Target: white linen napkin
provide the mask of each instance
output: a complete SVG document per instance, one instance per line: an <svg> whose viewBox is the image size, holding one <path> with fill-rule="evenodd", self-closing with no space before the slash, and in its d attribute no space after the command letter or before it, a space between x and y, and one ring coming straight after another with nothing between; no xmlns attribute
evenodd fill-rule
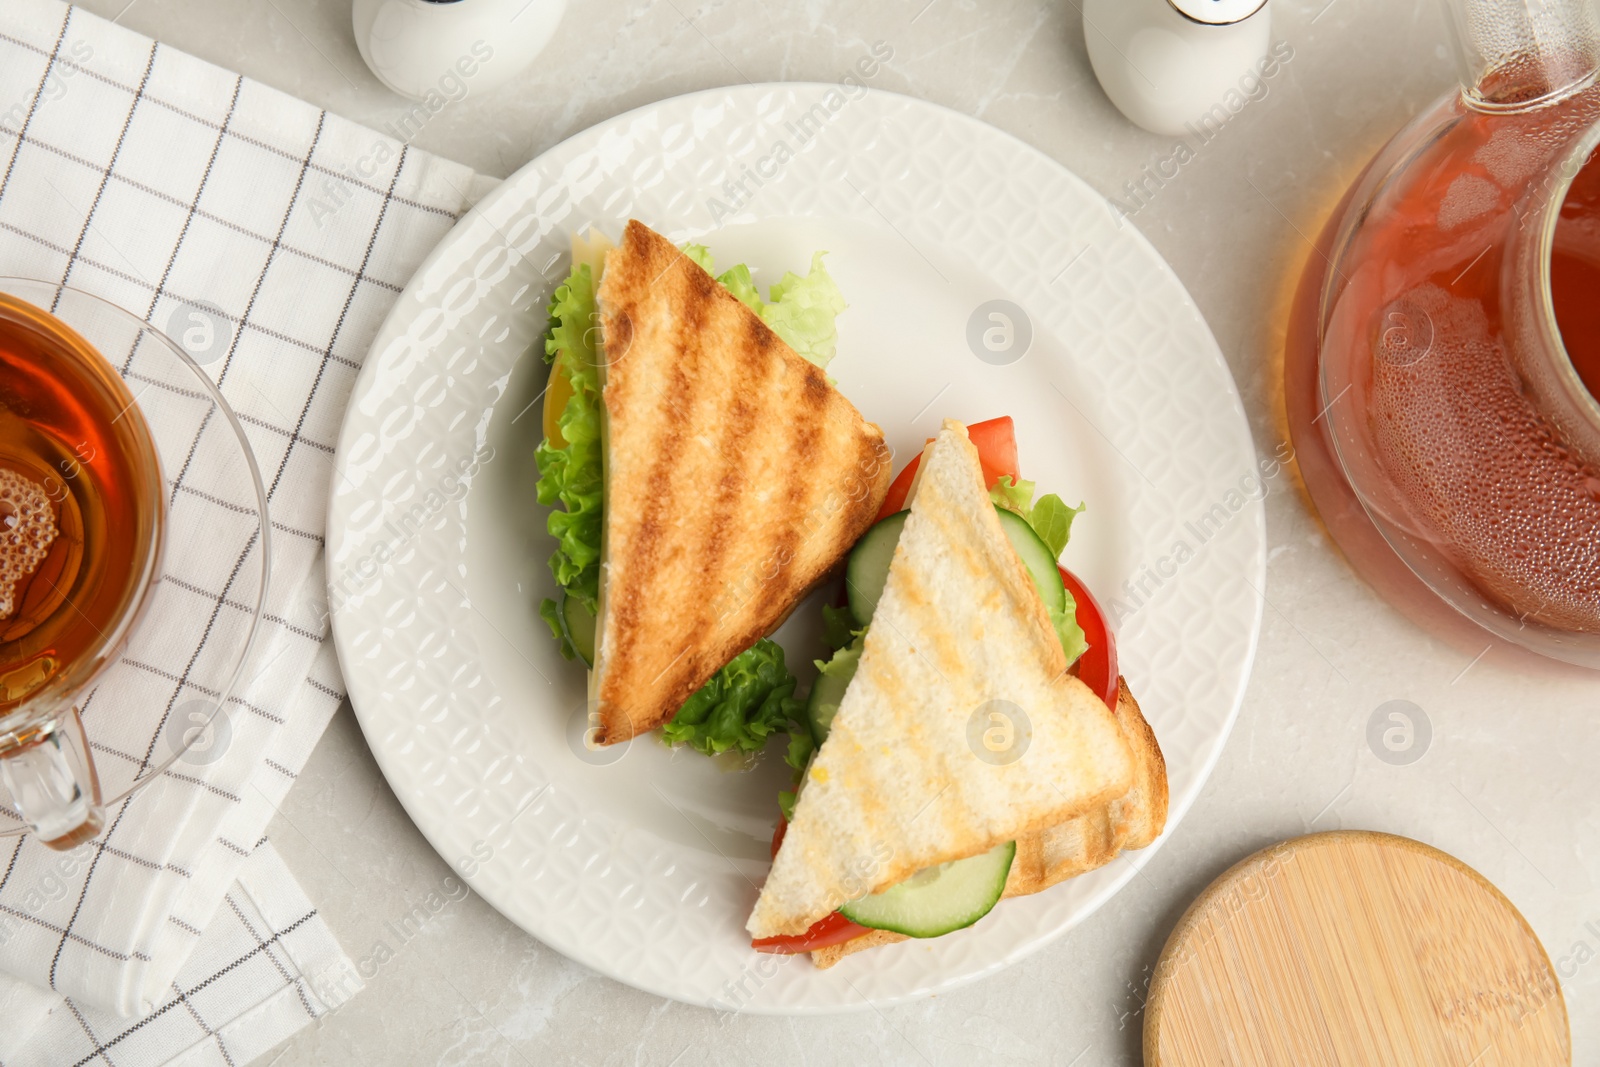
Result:
<svg viewBox="0 0 1600 1067"><path fill-rule="evenodd" d="M141 1018L124 1018L12 979L0 986L0 1061L18 1067L58 1067L65 1064L169 1065L241 1067L332 1011L361 988L358 976L312 904L271 845L264 843L242 862L216 916L152 1012ZM23 1021L24 1029L14 1029L13 1019Z"/></svg>
<svg viewBox="0 0 1600 1067"><path fill-rule="evenodd" d="M0 7L0 273L61 282L99 295L162 327L183 307L206 304L218 313L230 347L206 366L242 422L271 495L273 576L265 623L247 683L228 705L231 742L215 761L186 764L107 813L108 832L69 861L28 839L0 839L0 1065L92 1060L127 1064L245 1062L332 1006L313 992L317 972L346 960L262 835L343 695L327 636L320 557L334 443L354 376L393 300L429 250L492 181L53 0L6 0ZM214 560L168 560L166 580L191 582L198 612L214 619L231 608ZM204 635L175 639L163 630L164 662L145 664L149 686L168 702L184 693L182 654L204 646ZM259 948L251 965L225 966Z"/></svg>

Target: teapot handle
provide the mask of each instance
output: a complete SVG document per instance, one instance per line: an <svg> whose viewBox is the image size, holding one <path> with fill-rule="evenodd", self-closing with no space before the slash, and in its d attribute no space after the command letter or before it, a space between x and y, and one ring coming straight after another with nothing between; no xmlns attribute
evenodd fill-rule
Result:
<svg viewBox="0 0 1600 1067"><path fill-rule="evenodd" d="M43 844L56 850L69 850L97 836L104 824L101 788L77 708L47 724L22 744L0 755L0 777L10 792L15 808Z"/></svg>

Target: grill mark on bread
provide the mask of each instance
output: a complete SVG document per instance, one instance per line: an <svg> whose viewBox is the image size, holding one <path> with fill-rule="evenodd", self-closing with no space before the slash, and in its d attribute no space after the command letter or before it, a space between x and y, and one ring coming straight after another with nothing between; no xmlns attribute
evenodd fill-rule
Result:
<svg viewBox="0 0 1600 1067"><path fill-rule="evenodd" d="M715 302L715 294L722 286L683 253L677 253L662 271L662 275L670 275L669 291L678 290L678 311L685 318L686 328L678 334L687 348L694 351L693 370L698 375L706 361L706 331ZM661 672L672 672L666 702L676 711L712 675L722 668L722 662L713 662L706 648L696 648L692 642L686 653L677 653ZM701 574L714 573L706 557L722 558L725 549L726 524L719 522L715 506L707 523L706 541L701 544ZM670 433L677 444L676 456L682 456L692 443L698 443L699 411L678 409ZM686 359L677 363L680 392L686 403L691 396L691 376L681 369ZM685 498L698 505L698 486L686 486ZM739 472L724 470L721 483L738 483ZM692 633L702 632L697 624Z"/></svg>
<svg viewBox="0 0 1600 1067"><path fill-rule="evenodd" d="M608 366L621 362L626 356L631 347L634 335L634 325L627 308L623 308L613 316L608 316L602 308L602 326L601 337L604 355L603 360Z"/></svg>
<svg viewBox="0 0 1600 1067"><path fill-rule="evenodd" d="M970 666L954 634L935 629L932 633L919 631L917 652L923 657L925 667L945 680L967 678ZM920 516L920 520L933 523L944 533L948 542L959 549L969 570L981 575L982 569L975 567L970 546L962 545L958 537L953 536L954 517L953 506L936 483L925 486L934 504ZM960 837L962 812L973 809L973 801L964 786L965 776L953 773L948 781L955 794L955 804L935 804L940 811L926 813L937 818L941 825L939 837L946 841ZM977 709L953 706L929 708L926 719L935 730L958 729L965 735L965 718ZM934 607L932 594L924 575L906 565L902 588L906 604ZM933 753L941 751L926 729L919 732L922 747ZM955 688L958 697L962 690Z"/></svg>
<svg viewBox="0 0 1600 1067"><path fill-rule="evenodd" d="M602 640L608 662L623 661L629 656L638 627L639 604L635 600L615 595L627 572L614 566L601 576L606 583L606 617L600 621ZM621 407L637 387L628 370L627 363L608 349L609 366L602 398L609 419L615 407ZM631 730L631 717L626 710L612 701L603 685L598 695L600 725L596 730L596 741L600 744L610 743L618 725L617 714L627 718ZM608 334L612 331L608 321L629 323L627 330L631 341L632 327L628 308L608 306L601 320ZM606 535L614 551L618 546L610 528L614 516L612 507L606 506L605 513ZM641 537L636 533L632 544L624 549L636 548ZM632 550L618 554L624 559L632 558ZM606 456L608 476L614 472L610 469L611 457Z"/></svg>
<svg viewBox="0 0 1600 1067"><path fill-rule="evenodd" d="M670 275L670 282L687 290L680 310L689 327L674 334L680 346L670 372L675 395L683 399L669 413L667 434L662 443L662 463L667 471L667 488L657 495L659 500L678 501L677 486L672 486L672 475L683 478L678 462L694 442L693 428L699 415L690 403L693 375L699 373L706 354L703 331L706 327L708 290L697 283L706 276L703 270L686 270L684 266L694 266L693 261L680 254L662 270L662 275ZM705 653L691 644L687 649L659 649L655 660L668 659L655 678L670 672L667 702L675 713L700 685L689 681L697 675L711 676L723 664L707 664ZM659 614L667 603L667 599L650 595L650 604ZM662 574L652 568L653 585L662 585ZM688 499L694 502L694 487L688 486ZM672 549L683 550L683 545L673 544ZM694 639L685 635L686 642Z"/></svg>
<svg viewBox="0 0 1600 1067"><path fill-rule="evenodd" d="M832 387L828 385L824 371L807 361L803 367L802 394L800 402L803 406L813 409L820 409L826 406L827 400L833 392Z"/></svg>
<svg viewBox="0 0 1600 1067"><path fill-rule="evenodd" d="M718 485L700 569L702 588L709 589L714 585L729 549L729 534L753 487L748 470L750 457L756 454L756 427L758 408L751 402L746 390L734 387L729 417L721 428L721 436L713 445L714 454L724 457L727 464ZM758 388L766 388L765 369L770 359L769 350L776 338L760 319L750 316L742 320L744 326L738 371L741 380ZM721 627L721 620L713 618L714 603L710 597L701 597L697 614L696 632L714 632ZM679 684L685 700L696 690L687 681ZM713 675L722 664L709 665ZM697 664L696 676L708 665ZM703 314L704 305L697 305L697 312Z"/></svg>
<svg viewBox="0 0 1600 1067"><path fill-rule="evenodd" d="M788 466L782 496L789 513L802 516L801 523L788 525L780 536L775 550L783 564L773 580L787 591L793 594L801 554L811 559L814 554L807 551L815 534L826 527L827 516L823 515L815 530L809 529L811 516L826 503L826 496L811 491L811 484L806 475L809 465L808 458L816 455L821 428L814 421L797 424L795 434L791 439L791 448L798 460Z"/></svg>
<svg viewBox="0 0 1600 1067"><path fill-rule="evenodd" d="M674 471L689 439L673 396L687 396L693 368L697 369L701 359L698 328L653 340L674 345L674 357L668 362L668 381L658 386L647 378L648 368L637 370L618 363L633 403L651 405L653 418L675 428L658 439L656 454L648 475L642 516L626 553L630 564L615 588L608 583L608 611L620 611L617 624L621 647L608 653L608 659L640 658L653 664L680 653L669 649L640 649L638 635L649 630L641 625L641 616L662 608L649 587L664 552L670 550L670 507L675 499L672 483ZM614 731L622 738L633 736L639 719L615 686L602 685L600 695L603 742L608 744ZM695 327L703 320L703 308L692 306L683 311ZM629 304L621 316L629 322L632 339L632 308ZM671 279L658 275L658 284L672 285ZM675 264L669 263L662 274L675 273ZM615 721L617 712L627 719L626 723ZM670 659L663 671L673 667Z"/></svg>
<svg viewBox="0 0 1600 1067"><path fill-rule="evenodd" d="M672 550L669 508L674 500L673 471L687 444L686 419L674 397L689 395L689 368L698 368L701 354L699 331L705 320L704 301L689 300L679 309L690 328L651 338L655 344L671 344L674 353L666 362L666 382L652 382L648 376L650 368L622 367L629 394L618 399L650 407L648 422L671 428L657 437L654 459L647 477L642 516L627 554L631 564L621 575L623 580L608 588L608 611L618 611L617 624L621 647L608 652L609 662L641 662L646 672L667 660L655 677L672 669L677 663L666 657L683 655L666 648L640 648L639 635L652 631L646 620L664 607L649 587L663 556ZM693 288L693 273L679 269L680 254L669 256L653 255L642 235L629 226L626 242L654 279L643 295L647 298L659 286L669 301L688 273L689 288ZM636 718L621 699L623 686L607 684L614 677L609 672L600 693L605 744L616 726L619 740L651 727L642 721L652 717L647 713ZM637 299L624 310L630 348L636 334L631 311L639 306ZM613 711L624 713L628 723L615 722ZM676 697L675 709L692 691Z"/></svg>
<svg viewBox="0 0 1600 1067"><path fill-rule="evenodd" d="M868 642L876 645L891 644L904 647L905 655L887 656L874 656L869 664L863 654L863 665L885 690L902 691L908 687L901 665L912 660L906 637L890 628L886 631L869 631ZM865 825L885 825L893 822L882 815L893 805L893 798L885 795L876 782L868 782L861 796L861 817ZM904 863L891 858L882 869L874 871L873 893L892 886L915 872L904 869ZM908 731L895 740L904 759L912 766L917 765L916 753L927 746L920 745L914 731ZM866 746L857 738L859 747L864 751Z"/></svg>

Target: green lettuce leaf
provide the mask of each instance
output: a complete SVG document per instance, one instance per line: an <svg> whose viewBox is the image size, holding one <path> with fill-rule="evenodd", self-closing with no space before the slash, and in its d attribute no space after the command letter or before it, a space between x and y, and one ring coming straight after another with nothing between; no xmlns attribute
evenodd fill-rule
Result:
<svg viewBox="0 0 1600 1067"><path fill-rule="evenodd" d="M1054 494L1049 494L1039 500L1033 507L1028 519L1034 530L1058 559L1069 541L1073 520L1087 508L1083 502L1075 508L1067 506L1061 498Z"/></svg>
<svg viewBox="0 0 1600 1067"><path fill-rule="evenodd" d="M794 805L797 798L798 788L806 767L816 748L809 729L802 723L796 722L791 724L790 739L785 754L785 762L791 767L794 789L779 792L779 805L785 819L792 821L794 814Z"/></svg>
<svg viewBox="0 0 1600 1067"><path fill-rule="evenodd" d="M1073 519L1086 508L1082 503L1076 508L1068 507L1056 494L1048 494L1033 505L1023 516L1057 559L1068 542ZM1076 619L1076 603L1071 591L1066 590L1063 612L1051 612L1052 623L1070 666L1089 648L1086 636Z"/></svg>
<svg viewBox="0 0 1600 1067"><path fill-rule="evenodd" d="M540 603L539 614L548 626L558 644L562 656L570 661L576 657L576 651L566 636L560 616L560 606L553 598L546 598Z"/></svg>
<svg viewBox="0 0 1600 1067"><path fill-rule="evenodd" d="M790 272L771 287L768 304L758 310L762 318L795 352L824 369L837 352L836 319L848 306L837 286L823 265L824 252L816 252L813 257L809 272L803 277Z"/></svg>
<svg viewBox="0 0 1600 1067"><path fill-rule="evenodd" d="M1036 483L1028 480L1017 482L1009 475L1002 475L990 490L990 498L995 505L1014 512L1031 521L1032 504Z"/></svg>
<svg viewBox="0 0 1600 1067"><path fill-rule="evenodd" d="M662 728L666 741L672 745L687 744L703 754L712 755L734 749L747 753L760 751L773 734L783 732L804 713L802 703L792 697L797 683L786 667L782 647L764 638L723 667L681 707L673 719Z"/></svg>
<svg viewBox="0 0 1600 1067"><path fill-rule="evenodd" d="M793 770L797 784L816 748L812 735L808 729L795 728L791 731L790 740L785 753L785 761ZM799 726L798 722L791 725Z"/></svg>
<svg viewBox="0 0 1600 1067"><path fill-rule="evenodd" d="M1064 611L1060 612L1050 611L1051 621L1063 649L1069 667L1089 648L1086 635L1075 619L1076 603L1071 591L1066 591Z"/></svg>
<svg viewBox="0 0 1600 1067"><path fill-rule="evenodd" d="M786 761L793 771L794 790L780 792L779 800L785 819L792 820L794 804L805 769L817 746L808 715L802 721L799 717L791 726L791 737L786 754ZM856 672L864 647L865 629L847 634L845 645L834 648L834 653L828 661L815 661L819 674L840 678L847 687ZM848 610L824 607L825 616L832 620L842 615L855 622ZM829 721L837 710L836 706L830 710L818 709Z"/></svg>
<svg viewBox="0 0 1600 1067"><path fill-rule="evenodd" d="M551 383L565 377L573 391L557 420L564 441L557 447L549 439L542 441L534 456L540 475L537 487L539 503L554 507L546 523L558 546L548 562L558 584L593 612L598 612L600 546L603 514L603 459L601 441L599 373L593 326L596 320L595 287L589 266L580 264L556 290L549 305L550 326L545 345L545 359L551 366ZM557 602L548 599L540 605L540 613L556 635L563 655L570 659L575 653L561 635Z"/></svg>
<svg viewBox="0 0 1600 1067"><path fill-rule="evenodd" d="M837 650L828 661L814 661L820 675L835 679L841 684L840 693L849 687L858 669L864 648L866 628L855 634L848 645ZM819 701L816 710L816 719L830 723L840 707L837 703ZM812 717L808 714L808 727Z"/></svg>
<svg viewBox="0 0 1600 1067"><path fill-rule="evenodd" d="M824 645L831 651L836 651L850 645L861 628L849 606L835 607L826 604L823 608Z"/></svg>
<svg viewBox="0 0 1600 1067"><path fill-rule="evenodd" d="M754 283L749 268L741 263L720 276L716 279L737 298L760 315L764 304Z"/></svg>
<svg viewBox="0 0 1600 1067"><path fill-rule="evenodd" d="M823 264L824 252L815 253L808 273L804 276L789 272L771 286L767 300L763 300L747 266L740 264L718 276L710 252L704 245L688 244L682 248L685 255L711 274L738 299L756 312L779 337L799 354L824 369L837 352L836 318L848 307L840 291Z"/></svg>
<svg viewBox="0 0 1600 1067"><path fill-rule="evenodd" d="M1025 519L1058 559L1069 541L1072 522L1087 506L1082 503L1076 508L1068 507L1057 494L1049 494L1034 502L1035 483L1031 481L1015 481L1008 475L1003 475L989 492L993 503L1016 513Z"/></svg>
<svg viewBox="0 0 1600 1067"><path fill-rule="evenodd" d="M682 246L682 250L685 255L708 273L714 274L713 260L708 248L700 244L689 243Z"/></svg>

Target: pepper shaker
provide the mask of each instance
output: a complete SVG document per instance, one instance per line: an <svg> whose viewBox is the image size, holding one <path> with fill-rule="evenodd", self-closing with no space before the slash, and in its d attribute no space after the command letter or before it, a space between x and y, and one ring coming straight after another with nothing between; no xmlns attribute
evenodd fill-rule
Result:
<svg viewBox="0 0 1600 1067"><path fill-rule="evenodd" d="M1085 38L1093 68L1108 97L1131 121L1155 133L1183 134L1186 125L1222 100L1269 50L1270 18L1266 0L1083 0Z"/></svg>

